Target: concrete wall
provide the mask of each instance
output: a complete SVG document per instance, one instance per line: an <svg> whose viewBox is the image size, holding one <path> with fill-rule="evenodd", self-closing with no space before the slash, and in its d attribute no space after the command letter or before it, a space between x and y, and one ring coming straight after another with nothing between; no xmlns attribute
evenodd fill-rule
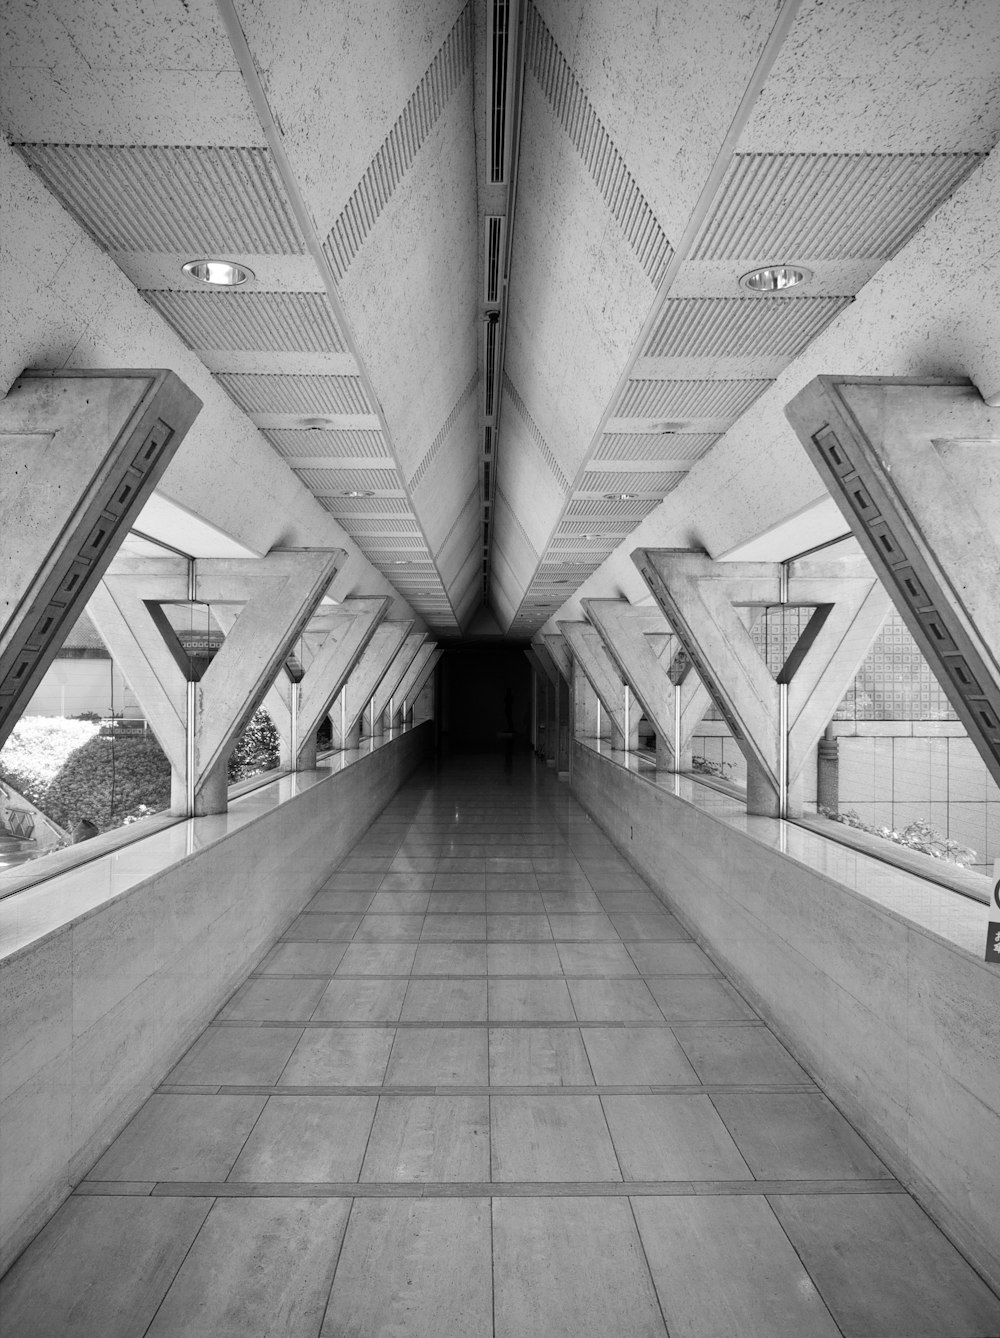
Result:
<svg viewBox="0 0 1000 1338"><path fill-rule="evenodd" d="M803 1065L995 1288L1000 1287L1000 1044L1000 972L975 957L766 846L577 743L571 785L582 804L773 1027Z"/></svg>
<svg viewBox="0 0 1000 1338"><path fill-rule="evenodd" d="M5 1188L0 1208L0 1274L5 1270L323 882L334 864L353 845L424 755L431 738L429 725L405 734L223 838L198 848L198 820L192 821L192 855L148 878L115 900L0 962L2 1176Z"/></svg>

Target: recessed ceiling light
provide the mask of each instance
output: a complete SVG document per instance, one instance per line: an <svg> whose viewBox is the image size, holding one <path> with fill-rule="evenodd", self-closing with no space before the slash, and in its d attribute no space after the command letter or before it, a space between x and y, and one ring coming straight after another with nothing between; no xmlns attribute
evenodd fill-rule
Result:
<svg viewBox="0 0 1000 1338"><path fill-rule="evenodd" d="M183 272L196 281L214 286L233 287L241 285L254 278L253 272L247 268L229 261L204 259L186 263L183 267Z"/></svg>
<svg viewBox="0 0 1000 1338"><path fill-rule="evenodd" d="M303 428L313 431L328 430L333 427L333 423L331 419L323 417L306 417L301 420L301 424Z"/></svg>
<svg viewBox="0 0 1000 1338"><path fill-rule="evenodd" d="M580 536L583 540L595 540L612 538L613 536L598 532L594 532L590 533L586 533Z"/></svg>
<svg viewBox="0 0 1000 1338"><path fill-rule="evenodd" d="M792 265L777 265L762 268L743 275L739 281L741 286L750 291L760 293L778 293L812 280L813 273L804 267Z"/></svg>
<svg viewBox="0 0 1000 1338"><path fill-rule="evenodd" d="M400 566L405 565L411 565L410 560L408 559L395 559L392 564Z"/></svg>
<svg viewBox="0 0 1000 1338"><path fill-rule="evenodd" d="M350 498L372 497L376 494L371 490L360 490L353 489L336 494L339 496Z"/></svg>
<svg viewBox="0 0 1000 1338"><path fill-rule="evenodd" d="M640 495L624 492L618 493L607 493L603 495L606 500L626 501L631 500L636 500Z"/></svg>

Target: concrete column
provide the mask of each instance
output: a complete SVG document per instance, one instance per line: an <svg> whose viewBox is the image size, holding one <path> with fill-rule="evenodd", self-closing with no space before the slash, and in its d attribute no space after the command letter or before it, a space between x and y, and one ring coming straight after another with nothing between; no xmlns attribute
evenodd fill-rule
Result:
<svg viewBox="0 0 1000 1338"><path fill-rule="evenodd" d="M557 764L558 740L558 721L557 690L555 684L549 680L546 684L546 709L545 752L546 764L554 768Z"/></svg>
<svg viewBox="0 0 1000 1338"><path fill-rule="evenodd" d="M572 681L574 726L575 737L579 739L597 739L598 735L598 698L580 663L573 659Z"/></svg>
<svg viewBox="0 0 1000 1338"><path fill-rule="evenodd" d="M559 683L556 689L556 701L558 721L556 768L559 779L569 779L570 759L571 723L569 686L564 678L560 675Z"/></svg>
<svg viewBox="0 0 1000 1338"><path fill-rule="evenodd" d="M816 800L818 809L831 813L839 813L839 742L829 726L819 741L817 747L817 791Z"/></svg>

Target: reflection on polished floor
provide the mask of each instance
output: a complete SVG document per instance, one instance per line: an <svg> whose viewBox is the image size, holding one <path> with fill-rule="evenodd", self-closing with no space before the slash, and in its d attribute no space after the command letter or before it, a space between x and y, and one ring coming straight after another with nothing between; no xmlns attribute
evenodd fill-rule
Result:
<svg viewBox="0 0 1000 1338"><path fill-rule="evenodd" d="M225 1336L457 1335L733 1338L980 1338L1000 1334L1000 1303L547 769L526 758L480 756L421 771L392 802L7 1275L0 1292L6 1332L24 1338L218 1338Z"/></svg>

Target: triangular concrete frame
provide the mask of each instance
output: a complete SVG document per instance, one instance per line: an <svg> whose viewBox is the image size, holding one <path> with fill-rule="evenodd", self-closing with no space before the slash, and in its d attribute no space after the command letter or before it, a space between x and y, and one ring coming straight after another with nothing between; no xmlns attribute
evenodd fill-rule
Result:
<svg viewBox="0 0 1000 1338"><path fill-rule="evenodd" d="M622 599L586 599L582 601L584 610L602 638L606 651L628 683L656 731L658 767L662 756L671 770L690 769L690 739L712 703L711 696L693 669L689 667L678 684L672 681L669 673L671 661L681 646L658 608L639 608Z"/></svg>
<svg viewBox="0 0 1000 1338"><path fill-rule="evenodd" d="M413 626L413 619L402 621L385 621L377 628L344 685L338 702L334 702L330 715L333 747L340 749L350 746L362 717L370 703L380 682Z"/></svg>
<svg viewBox="0 0 1000 1338"><path fill-rule="evenodd" d="M433 641L427 638L419 648L394 693L393 708L390 725L394 725L398 721L405 722L414 698L419 693L443 652L436 645Z"/></svg>
<svg viewBox="0 0 1000 1338"><path fill-rule="evenodd" d="M627 704L626 687L619 669L608 653L597 629L586 622L563 621L558 623L561 634L565 637L574 659L580 666L597 695L603 709L611 719L613 730L612 738L614 746L632 749L638 744L639 705L630 710Z"/></svg>
<svg viewBox="0 0 1000 1338"><path fill-rule="evenodd" d="M572 656L569 646L561 633L545 633L542 639L544 646L557 670L567 684L572 684Z"/></svg>
<svg viewBox="0 0 1000 1338"><path fill-rule="evenodd" d="M385 714L392 705L395 714L395 704L394 700L400 685L415 657L427 638L425 632L413 632L406 637L376 688L372 701L372 716L378 730L381 726Z"/></svg>
<svg viewBox="0 0 1000 1338"><path fill-rule="evenodd" d="M865 559L805 559L797 562L783 593L781 564L757 562L716 563L706 554L687 549L639 550L631 555L748 761L748 806L751 811L779 815L783 761L781 692L735 606L773 606L784 603L817 609L780 676L786 683L788 813L796 812L802 803L796 785L809 754L832 717L883 624L890 602Z"/></svg>
<svg viewBox="0 0 1000 1338"><path fill-rule="evenodd" d="M301 679L296 683L284 672L279 673L265 695L264 704L279 736L283 762L294 769L312 768L316 760L316 732L388 609L391 601L387 598L349 598L335 608L318 610L302 633L306 656L312 656L304 666ZM215 613L228 635L225 609L233 607L222 605Z"/></svg>
<svg viewBox="0 0 1000 1338"><path fill-rule="evenodd" d="M172 804L181 808L178 778L185 777L183 811L191 804L195 814L226 811L226 763L233 745L281 668L294 642L333 579L345 556L343 550L274 550L261 559L197 559L192 587L188 582L188 565L184 560L130 558L123 569L108 574L91 599L90 611L100 634L131 685L171 763L175 779ZM191 599L213 605L242 604L222 646L194 689L195 716L189 752L186 726L188 679L162 636L150 604Z"/></svg>
<svg viewBox="0 0 1000 1338"><path fill-rule="evenodd" d="M787 417L889 593L995 781L1000 785L1000 408L987 405L971 382L822 376L809 383L786 407Z"/></svg>

